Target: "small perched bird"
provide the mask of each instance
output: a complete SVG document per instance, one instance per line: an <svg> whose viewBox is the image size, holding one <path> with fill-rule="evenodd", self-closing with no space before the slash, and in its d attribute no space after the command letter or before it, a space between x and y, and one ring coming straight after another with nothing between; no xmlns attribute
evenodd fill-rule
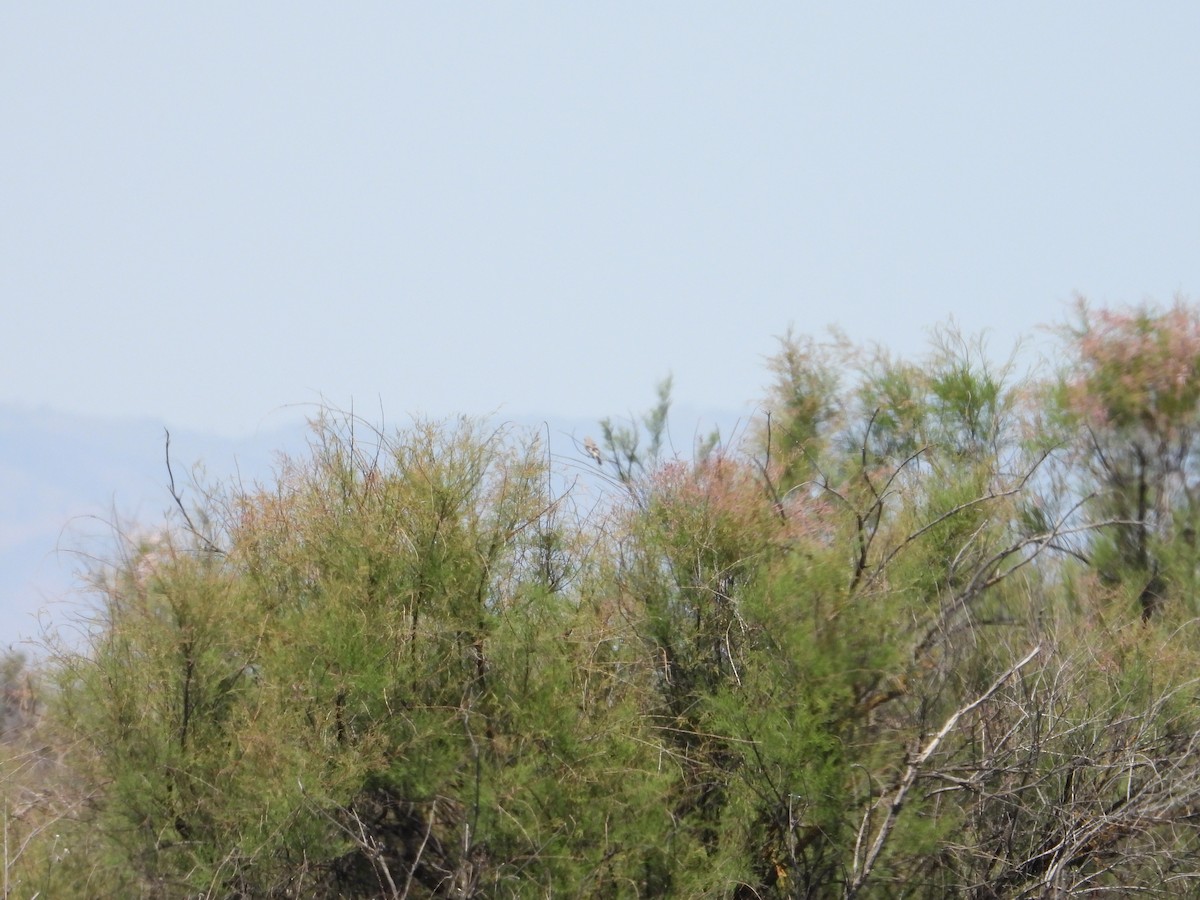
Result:
<svg viewBox="0 0 1200 900"><path fill-rule="evenodd" d="M594 459L598 466L603 464L602 456L599 448L595 441L590 437L584 438L584 448L590 457Z"/></svg>

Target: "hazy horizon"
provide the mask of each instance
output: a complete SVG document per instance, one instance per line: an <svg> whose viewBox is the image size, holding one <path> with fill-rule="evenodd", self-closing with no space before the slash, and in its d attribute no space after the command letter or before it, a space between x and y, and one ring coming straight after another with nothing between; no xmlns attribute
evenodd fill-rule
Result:
<svg viewBox="0 0 1200 900"><path fill-rule="evenodd" d="M811 7L769 2L750 9L703 5L454 7L370 3L334 9L307 4L156 6L119 1L98 7L21 4L0 12L0 102L9 138L0 145L0 281L9 338L0 360L0 400L91 414L158 417L176 427L245 437L315 402L441 417L458 413L598 417L639 404L670 371L681 406L744 410L761 394L762 360L789 325L810 334L835 324L857 342L881 342L903 355L920 352L928 328L953 316L967 334L987 329L1000 349L1038 323L1057 320L1076 292L1110 306L1200 290L1200 173L1193 160L1198 133L1200 6L1175 1L1147 9L1116 3Z"/></svg>

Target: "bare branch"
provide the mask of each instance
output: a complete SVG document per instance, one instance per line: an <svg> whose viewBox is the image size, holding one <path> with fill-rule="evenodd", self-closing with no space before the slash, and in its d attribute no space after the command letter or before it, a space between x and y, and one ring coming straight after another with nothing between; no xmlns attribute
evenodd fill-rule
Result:
<svg viewBox="0 0 1200 900"><path fill-rule="evenodd" d="M169 479L169 492L183 518L189 532L200 541L206 551L220 555L225 555L225 551L214 543L210 538L199 530L194 523L183 501L181 492L177 488L170 456L170 447L171 437L168 429L164 428L165 440L165 445L164 449L166 466Z"/></svg>
<svg viewBox="0 0 1200 900"><path fill-rule="evenodd" d="M887 803L886 815L877 832L874 840L860 866L856 856L853 866L854 875L847 886L845 893L846 900L852 900L859 892L869 877L894 827L908 793L920 772L924 764L956 726L961 718L987 702L1008 680L1036 657L1042 650L1040 644L1007 670L978 698L957 710L948 718L939 731L908 764L891 798ZM865 816L870 816L873 807L867 810Z"/></svg>

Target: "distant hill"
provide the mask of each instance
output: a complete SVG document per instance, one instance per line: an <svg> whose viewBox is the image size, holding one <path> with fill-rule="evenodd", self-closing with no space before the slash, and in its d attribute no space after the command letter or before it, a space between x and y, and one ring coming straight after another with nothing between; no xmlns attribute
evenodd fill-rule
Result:
<svg viewBox="0 0 1200 900"><path fill-rule="evenodd" d="M38 616L62 623L70 607L83 599L78 589L87 554L111 548L115 528L159 522L171 504L164 453L164 424L147 419L109 419L0 406L0 646L19 642L39 634ZM195 464L202 463L209 476L221 478L238 473L247 480L269 477L275 451L302 449L307 429L299 422L245 439L233 440L185 431L171 432L171 452L177 480L185 485Z"/></svg>
<svg viewBox="0 0 1200 900"><path fill-rule="evenodd" d="M85 606L87 599L82 587L89 556L108 557L113 547L115 526L125 530L158 524L172 504L164 455L165 424L151 419L100 418L0 405L0 648L38 637L41 623L63 626ZM187 486L194 466L201 465L210 481L238 477L247 483L269 479L279 452L302 453L310 431L306 424L294 421L239 440L183 430L171 430L171 457L178 485ZM504 414L502 410L494 419L540 433L560 460L577 463L580 471L591 471L581 444L585 436L599 437L596 419ZM746 420L734 414L705 414L682 409L671 415L672 451L687 456L696 439L718 426L726 436L744 431ZM404 422L393 418L388 431Z"/></svg>

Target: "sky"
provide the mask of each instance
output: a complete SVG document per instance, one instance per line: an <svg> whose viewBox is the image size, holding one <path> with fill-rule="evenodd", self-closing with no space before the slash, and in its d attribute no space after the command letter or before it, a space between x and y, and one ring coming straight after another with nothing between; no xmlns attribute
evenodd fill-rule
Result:
<svg viewBox="0 0 1200 900"><path fill-rule="evenodd" d="M677 404L704 410L742 410L759 398L768 379L763 362L787 327L819 335L828 325L906 355L922 351L930 328L952 317L969 333L987 330L994 350L1063 317L1076 292L1106 306L1200 296L1200 3L944 3L128 3L6 3L0 12L0 403L97 415L153 417L175 426L237 437L310 413L318 400L401 416L502 413L595 417L649 407L658 380L672 372Z"/></svg>

